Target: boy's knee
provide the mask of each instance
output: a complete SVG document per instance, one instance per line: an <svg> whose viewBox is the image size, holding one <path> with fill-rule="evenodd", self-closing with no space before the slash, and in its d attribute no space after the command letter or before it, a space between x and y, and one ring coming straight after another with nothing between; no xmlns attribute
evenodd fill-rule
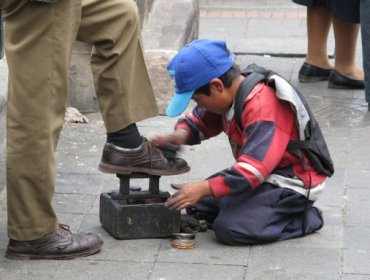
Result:
<svg viewBox="0 0 370 280"><path fill-rule="evenodd" d="M218 240L223 243L231 245L235 245L235 237L231 230L225 227L213 224L213 229Z"/></svg>
<svg viewBox="0 0 370 280"><path fill-rule="evenodd" d="M254 225L247 223L240 223L236 222L231 219L227 219L220 220L216 219L213 227L216 236L219 241L226 244L231 245L248 245L264 243L275 240L276 237L265 234L261 229L260 225L254 224Z"/></svg>
<svg viewBox="0 0 370 280"><path fill-rule="evenodd" d="M229 223L221 223L216 220L214 224L213 225L213 229L218 240L223 243L230 245L241 245L250 244L251 242L247 235L243 235L234 230Z"/></svg>

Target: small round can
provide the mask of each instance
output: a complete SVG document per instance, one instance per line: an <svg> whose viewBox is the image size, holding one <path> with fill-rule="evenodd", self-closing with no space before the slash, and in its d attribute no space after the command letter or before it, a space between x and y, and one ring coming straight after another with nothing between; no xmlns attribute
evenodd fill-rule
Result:
<svg viewBox="0 0 370 280"><path fill-rule="evenodd" d="M171 242L171 246L174 248L179 249L192 249L196 247L195 242L195 233L173 233L174 236Z"/></svg>

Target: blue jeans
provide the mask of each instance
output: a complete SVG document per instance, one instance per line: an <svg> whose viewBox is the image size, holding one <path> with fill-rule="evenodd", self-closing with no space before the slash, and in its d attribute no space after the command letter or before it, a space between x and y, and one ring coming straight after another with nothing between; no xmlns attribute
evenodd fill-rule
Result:
<svg viewBox="0 0 370 280"><path fill-rule="evenodd" d="M368 103L370 103L370 0L361 0L360 3L360 15L361 31L362 39L363 59L363 63L365 75L365 98Z"/></svg>

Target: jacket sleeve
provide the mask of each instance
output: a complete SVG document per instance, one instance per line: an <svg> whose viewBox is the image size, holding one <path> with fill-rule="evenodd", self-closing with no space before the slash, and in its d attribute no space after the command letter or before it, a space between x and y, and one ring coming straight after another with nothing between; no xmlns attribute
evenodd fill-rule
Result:
<svg viewBox="0 0 370 280"><path fill-rule="evenodd" d="M246 100L244 110L242 114L243 131L242 136L242 143L237 160L231 167L212 176L209 180L214 196L217 198L227 195L236 195L242 192L249 191L251 192L259 186L273 171L279 165L285 165L282 159L294 128L295 115L287 103L278 100L273 90L269 87L260 84L254 88Z"/></svg>
<svg viewBox="0 0 370 280"><path fill-rule="evenodd" d="M179 119L175 127L176 130L182 128L192 132L186 144L191 145L199 144L202 141L210 138L215 136L219 134L223 131L223 119L222 115L215 114L210 112L199 106L196 106L192 112L184 117Z"/></svg>

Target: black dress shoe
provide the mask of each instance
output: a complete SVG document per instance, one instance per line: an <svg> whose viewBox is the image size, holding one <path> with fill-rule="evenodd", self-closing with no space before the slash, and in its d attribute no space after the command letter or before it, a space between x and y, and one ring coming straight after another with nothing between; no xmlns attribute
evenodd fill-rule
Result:
<svg viewBox="0 0 370 280"><path fill-rule="evenodd" d="M335 70L333 70L330 75L329 78L328 88L341 89L365 89L364 80L357 80L349 78L341 74Z"/></svg>
<svg viewBox="0 0 370 280"><path fill-rule="evenodd" d="M324 69L304 62L299 72L298 78L300 82L305 82L309 83L310 82L314 82L328 80L330 74L332 69Z"/></svg>

